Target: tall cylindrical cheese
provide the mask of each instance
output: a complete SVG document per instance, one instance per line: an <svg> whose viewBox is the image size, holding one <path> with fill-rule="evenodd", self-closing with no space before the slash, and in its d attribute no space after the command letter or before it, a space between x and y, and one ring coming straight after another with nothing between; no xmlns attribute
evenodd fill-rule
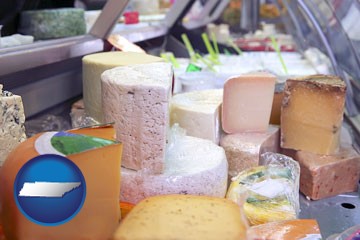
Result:
<svg viewBox="0 0 360 240"><path fill-rule="evenodd" d="M138 65L119 67L105 71L102 75L102 99L104 118L105 122L115 122L116 131L118 140L124 144L124 148L122 162L122 166L135 170L142 170L154 174L162 173L164 167L166 140L167 131L169 126L169 109L173 72L172 67L170 63L151 63Z"/></svg>
<svg viewBox="0 0 360 240"><path fill-rule="evenodd" d="M168 147L164 173L156 175L150 175L140 171L135 171L122 168L121 193L120 200L135 204L147 197L158 195L173 194L181 194L202 195L218 197L224 197L227 189L228 171L228 166L224 150L220 147L208 140L186 136L178 136L174 146Z"/></svg>
<svg viewBox="0 0 360 240"><path fill-rule="evenodd" d="M155 62L161 62L164 60L161 58L141 53L129 52L105 52L103 53L98 53L85 56L82 61L83 63L83 95L86 113L91 117L100 122L103 122L103 118L101 98L101 74L106 70L116 67L120 66L124 66L136 64L141 64Z"/></svg>

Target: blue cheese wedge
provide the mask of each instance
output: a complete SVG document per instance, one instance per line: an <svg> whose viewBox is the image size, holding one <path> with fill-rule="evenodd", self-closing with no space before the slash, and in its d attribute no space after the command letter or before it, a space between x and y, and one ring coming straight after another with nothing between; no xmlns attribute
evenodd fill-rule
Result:
<svg viewBox="0 0 360 240"><path fill-rule="evenodd" d="M24 125L25 121L25 117L23 105L21 96L16 95L10 92L1 90L4 86L0 85L0 97L1 101L0 114L1 117L0 122L0 167L2 166L8 155L18 144L26 140L25 129Z"/></svg>

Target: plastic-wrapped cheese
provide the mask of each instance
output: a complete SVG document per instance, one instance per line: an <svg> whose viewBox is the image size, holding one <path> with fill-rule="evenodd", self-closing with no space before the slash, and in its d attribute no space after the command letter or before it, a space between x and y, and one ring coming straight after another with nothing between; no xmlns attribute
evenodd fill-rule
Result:
<svg viewBox="0 0 360 240"><path fill-rule="evenodd" d="M7 91L2 90L3 87L0 83L0 117L1 115L0 122L1 127L0 132L0 167L2 166L9 153L20 143L26 140L25 129L24 125L25 119L23 104L21 96L16 95L11 93Z"/></svg>
<svg viewBox="0 0 360 240"><path fill-rule="evenodd" d="M164 240L175 239L198 240L233 240L246 239L246 232L248 225L240 208L232 202L226 199L202 196L182 195L168 195L166 196L157 196L145 199L137 205L132 210L122 222L116 231L112 239L117 240L133 239L150 240Z"/></svg>
<svg viewBox="0 0 360 240"><path fill-rule="evenodd" d="M18 31L23 34L28 35L34 36L35 40L39 40L50 39L82 35L86 33L86 26L84 14L84 10L79 8L63 8L61 9L46 9L40 10L22 11L20 17L20 25Z"/></svg>
<svg viewBox="0 0 360 240"><path fill-rule="evenodd" d="M226 154L229 165L229 175L233 177L237 175L240 172L248 168L255 167L259 165L260 157L261 154L267 152L279 152L279 143L280 131L279 127L271 124L266 132L243 133L231 134L224 134L221 139L220 144L224 149Z"/></svg>
<svg viewBox="0 0 360 240"><path fill-rule="evenodd" d="M4 165L0 170L0 219L7 239L22 240L33 240L44 239L51 240L70 239L74 240L87 239L109 239L115 230L119 222L120 218L119 198L120 190L120 169L122 145L112 140L116 130L110 127L89 128L64 132L50 132L39 134L27 140L19 145L8 157ZM64 156L64 155L78 167L83 174L86 185L86 195L85 200L81 209L71 220L61 224L52 226L42 225L29 220L20 210L15 202L14 194L14 182L20 169L33 158L40 155L49 153ZM41 179L35 179L35 183L38 181L44 181Z"/></svg>
<svg viewBox="0 0 360 240"><path fill-rule="evenodd" d="M92 54L86 56L82 59L83 67L83 96L86 113L97 121L99 122L103 122L103 117L101 92L101 74L106 70L120 66L125 66L129 65L150 63L157 62L161 62L165 61L161 58L141 53L129 52L122 52L117 51L113 52L107 52ZM151 76L151 72L149 75Z"/></svg>
<svg viewBox="0 0 360 240"><path fill-rule="evenodd" d="M170 124L178 123L180 127L185 128L187 135L210 140L217 144L219 144L221 128L220 116L221 112L221 106L223 95L223 91L220 89L210 90L196 91L178 94L172 97L171 102L171 109Z"/></svg>
<svg viewBox="0 0 360 240"><path fill-rule="evenodd" d="M121 195L120 200L136 204L144 198L156 195L175 194L181 194L204 195L218 197L224 197L227 189L228 173L228 166L224 150L209 140L202 139L178 134L172 134L175 139L171 140L167 147L167 151L164 171L162 174L152 175L147 174L141 171L135 171L122 168Z"/></svg>
<svg viewBox="0 0 360 240"><path fill-rule="evenodd" d="M119 67L105 71L102 75L102 99L104 118L106 122L115 122L117 134L117 139L124 144L124 149L122 161L122 166L134 170L140 170L155 174L162 173L164 168L166 140L167 131L169 127L169 110L173 72L171 64L161 62Z"/></svg>

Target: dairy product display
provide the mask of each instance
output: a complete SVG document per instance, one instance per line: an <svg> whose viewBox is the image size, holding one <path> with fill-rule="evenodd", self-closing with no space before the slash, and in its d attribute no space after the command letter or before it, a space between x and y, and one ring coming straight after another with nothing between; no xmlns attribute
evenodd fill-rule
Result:
<svg viewBox="0 0 360 240"><path fill-rule="evenodd" d="M191 240L206 239L213 240L218 239L231 240L246 239L247 223L240 208L232 202L226 199L199 196L169 195L167 196L159 196L148 198L139 203L127 216L122 222L116 231L113 238L114 240L137 239L149 240L152 239L164 240L173 239L186 239Z"/></svg>
<svg viewBox="0 0 360 240"><path fill-rule="evenodd" d="M2 168L0 170L0 184L1 188L0 195L0 217L4 232L7 239L21 240L22 239L32 240L39 239L109 239L118 225L120 218L120 210L118 197L120 193L120 170L122 145L111 138L115 133L114 128L108 127L97 127L66 132L48 132L39 134L27 140L19 145L15 150L11 152ZM62 224L50 227L38 224L27 219L17 206L14 197L14 181L19 171L24 165L37 156L51 153L64 156L71 161L79 168L83 175L86 183L86 198L80 211L69 221Z"/></svg>
<svg viewBox="0 0 360 240"><path fill-rule="evenodd" d="M99 122L103 122L102 102L101 97L101 75L104 71L115 67L156 62L163 62L162 58L157 57L141 53L127 52L105 52L92 54L86 56L82 59L83 67L83 94L85 109L87 114L94 119Z"/></svg>
<svg viewBox="0 0 360 240"><path fill-rule="evenodd" d="M302 78L290 79L286 81L284 92L284 98L281 111L281 147L312 152L319 154L333 154L338 150L340 138L340 131L343 119L346 84L339 78L334 76L316 75Z"/></svg>
<svg viewBox="0 0 360 240"><path fill-rule="evenodd" d="M124 143L124 149L122 161L122 166L134 170L142 170L151 173L161 173L164 168L165 150L167 129L169 128L169 115L171 92L173 73L170 63L148 63L150 64L137 65L120 67L105 71L102 75L102 99L105 122L115 122L115 126L117 131L117 139Z"/></svg>
<svg viewBox="0 0 360 240"><path fill-rule="evenodd" d="M269 123L270 116L275 84L276 79L273 75L263 72L256 72L258 73L246 74L231 78L226 81L224 87L224 94L222 110L222 128L227 133L252 132L263 132L267 130Z"/></svg>
<svg viewBox="0 0 360 240"><path fill-rule="evenodd" d="M173 96L171 100L170 123L171 125L178 123L180 127L186 130L187 135L210 140L219 145L221 129L221 123L220 119L221 115L221 107L223 96L223 89L211 90L195 91L187 93L181 93Z"/></svg>
<svg viewBox="0 0 360 240"><path fill-rule="evenodd" d="M223 134L220 142L220 146L224 148L229 165L229 176L234 177L242 171L248 168L255 167L259 165L260 155L266 152L279 152L279 143L280 131L279 127L271 124L266 132L245 133L229 134Z"/></svg>
<svg viewBox="0 0 360 240"><path fill-rule="evenodd" d="M284 95L284 83L277 83L275 86L275 90L273 100L271 113L270 118L270 124L280 125L281 113L281 108Z"/></svg>
<svg viewBox="0 0 360 240"><path fill-rule="evenodd" d="M3 91L3 87L0 83L0 104L1 102L0 111L0 117L1 115L0 124L1 128L0 135L0 169L8 155L17 145L26 140L25 127L24 128L25 118L24 109L22 100L21 96L19 96L7 91Z"/></svg>

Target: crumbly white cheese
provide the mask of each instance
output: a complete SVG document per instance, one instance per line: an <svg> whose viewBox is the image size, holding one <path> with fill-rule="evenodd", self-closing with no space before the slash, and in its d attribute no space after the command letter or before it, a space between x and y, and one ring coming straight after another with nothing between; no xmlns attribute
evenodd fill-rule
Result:
<svg viewBox="0 0 360 240"><path fill-rule="evenodd" d="M170 63L151 63L138 65L119 67L105 71L102 75L102 99L104 118L106 122L115 122L117 139L123 143L122 165L127 168L135 170L143 170L152 173L163 173L165 156L166 136L169 125L169 103L171 95L171 91L173 71Z"/></svg>
<svg viewBox="0 0 360 240"><path fill-rule="evenodd" d="M0 99L1 103L0 110L0 163L0 167L2 166L8 155L18 144L26 139L24 123L25 123L25 118L23 105L22 101L21 96L15 95L7 91L2 91L2 85L0 85Z"/></svg>

